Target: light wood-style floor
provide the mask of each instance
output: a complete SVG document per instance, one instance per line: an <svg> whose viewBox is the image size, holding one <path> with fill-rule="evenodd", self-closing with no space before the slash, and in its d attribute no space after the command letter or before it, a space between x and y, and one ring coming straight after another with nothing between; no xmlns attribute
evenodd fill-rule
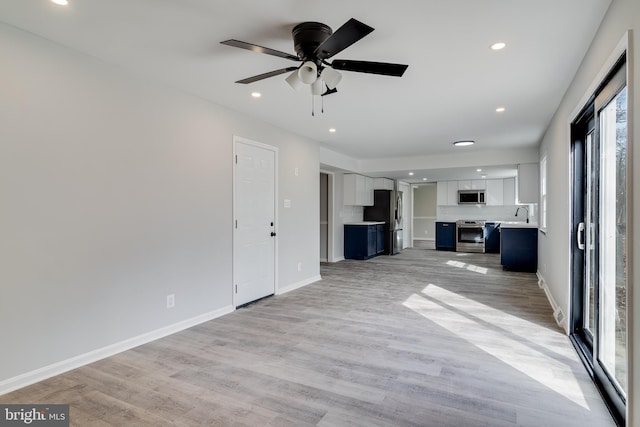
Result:
<svg viewBox="0 0 640 427"><path fill-rule="evenodd" d="M413 248L393 257L383 256L367 261L348 261L322 265L322 281L281 296L266 299L221 318L0 397L2 403L70 403L72 425L83 426L431 426L499 426L611 426L615 425L569 342L553 320L551 309L533 274L501 271L498 254L464 254Z"/></svg>

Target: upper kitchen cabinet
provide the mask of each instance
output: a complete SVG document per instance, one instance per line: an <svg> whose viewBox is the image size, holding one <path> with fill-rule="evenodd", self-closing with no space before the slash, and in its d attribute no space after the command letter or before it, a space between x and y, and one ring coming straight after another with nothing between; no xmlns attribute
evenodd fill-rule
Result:
<svg viewBox="0 0 640 427"><path fill-rule="evenodd" d="M486 180L482 179L474 179L472 180L461 180L457 181L458 190L486 190Z"/></svg>
<svg viewBox="0 0 640 427"><path fill-rule="evenodd" d="M530 163L526 164L518 164L517 187L518 190L517 195L517 202L521 204L538 203L539 195L539 167L538 163Z"/></svg>
<svg viewBox="0 0 640 427"><path fill-rule="evenodd" d="M373 206L373 197L374 179L372 178L357 174L344 174L344 205L365 206Z"/></svg>
<svg viewBox="0 0 640 427"><path fill-rule="evenodd" d="M515 178L505 178L503 181L503 205L508 206L512 206L516 204L516 189Z"/></svg>
<svg viewBox="0 0 640 427"><path fill-rule="evenodd" d="M447 182L445 181L441 181L437 182L437 205L439 206L443 205L447 205Z"/></svg>
<svg viewBox="0 0 640 427"><path fill-rule="evenodd" d="M504 205L504 179L490 179L486 181L486 204L489 206L499 206Z"/></svg>
<svg viewBox="0 0 640 427"><path fill-rule="evenodd" d="M442 206L458 206L458 185L459 181L438 181L437 184L437 205Z"/></svg>
<svg viewBox="0 0 640 427"><path fill-rule="evenodd" d="M516 204L515 190L515 178L507 178L503 179L492 179L449 181L441 181L437 183L437 206L458 206L458 190L485 190L485 198L487 206L512 206Z"/></svg>
<svg viewBox="0 0 640 427"><path fill-rule="evenodd" d="M483 179L477 180L477 179L471 181L471 189L485 190L487 189L486 185L487 181Z"/></svg>
<svg viewBox="0 0 640 427"><path fill-rule="evenodd" d="M458 180L457 183L457 189L460 190L471 190L472 188L472 180ZM448 182L452 182L454 181L450 181Z"/></svg>
<svg viewBox="0 0 640 427"><path fill-rule="evenodd" d="M374 190L378 189L385 190L394 190L394 180L387 178L374 178L373 184L373 188Z"/></svg>

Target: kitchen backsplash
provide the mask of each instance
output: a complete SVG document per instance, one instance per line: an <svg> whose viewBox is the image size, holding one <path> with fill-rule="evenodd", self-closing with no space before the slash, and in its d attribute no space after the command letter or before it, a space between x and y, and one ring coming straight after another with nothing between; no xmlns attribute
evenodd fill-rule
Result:
<svg viewBox="0 0 640 427"><path fill-rule="evenodd" d="M444 221L471 220L506 221L525 221L527 214L525 209L520 209L517 217L515 214L519 206L497 206L475 205L465 205L461 206L437 206L437 221ZM529 208L529 218L531 223L537 223L537 204L531 204L529 205L521 205L520 207L525 206Z"/></svg>
<svg viewBox="0 0 640 427"><path fill-rule="evenodd" d="M364 208L361 206L344 205L342 210L340 214L343 223L359 222L363 221L363 212Z"/></svg>

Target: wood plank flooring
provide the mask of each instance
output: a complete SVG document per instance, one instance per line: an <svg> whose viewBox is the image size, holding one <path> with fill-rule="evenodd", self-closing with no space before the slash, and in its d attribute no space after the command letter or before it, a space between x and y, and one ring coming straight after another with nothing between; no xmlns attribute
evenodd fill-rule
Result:
<svg viewBox="0 0 640 427"><path fill-rule="evenodd" d="M292 292L261 301L226 316L0 397L2 403L70 403L72 426L433 426L498 426L615 426L570 344L553 320L552 312L534 274L501 271L498 255L444 252L410 248L397 256L321 265L323 280Z"/></svg>

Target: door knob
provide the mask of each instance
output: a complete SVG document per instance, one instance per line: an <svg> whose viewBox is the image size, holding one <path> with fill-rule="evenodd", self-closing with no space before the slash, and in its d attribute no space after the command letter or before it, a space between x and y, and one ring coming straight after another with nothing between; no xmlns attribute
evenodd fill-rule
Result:
<svg viewBox="0 0 640 427"><path fill-rule="evenodd" d="M276 234L275 232L271 232L271 236L273 237L277 235Z"/></svg>

